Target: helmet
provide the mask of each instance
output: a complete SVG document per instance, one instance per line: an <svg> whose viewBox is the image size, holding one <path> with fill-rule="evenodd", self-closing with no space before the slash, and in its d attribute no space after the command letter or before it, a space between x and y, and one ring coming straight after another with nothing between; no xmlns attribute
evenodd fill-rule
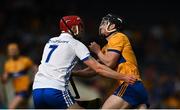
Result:
<svg viewBox="0 0 180 110"><path fill-rule="evenodd" d="M77 26L78 29L80 29L80 27L83 28L83 23L80 17L78 16L65 16L60 20L59 27L60 25L60 30L66 32L71 31L72 26Z"/></svg>
<svg viewBox="0 0 180 110"><path fill-rule="evenodd" d="M123 24L124 24L122 19L119 17L115 15L111 14L107 14L106 16L102 18L101 25L105 22L108 22L110 24L115 24L115 27L117 31L119 31L123 29Z"/></svg>

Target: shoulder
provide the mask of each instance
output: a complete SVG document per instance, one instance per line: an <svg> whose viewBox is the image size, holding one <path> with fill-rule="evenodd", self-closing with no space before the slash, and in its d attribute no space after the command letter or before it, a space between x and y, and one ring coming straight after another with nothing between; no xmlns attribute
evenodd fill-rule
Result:
<svg viewBox="0 0 180 110"><path fill-rule="evenodd" d="M20 60L27 61L32 61L30 57L26 56L20 56Z"/></svg>
<svg viewBox="0 0 180 110"><path fill-rule="evenodd" d="M19 59L31 59L27 56L23 55L19 57L21 58Z"/></svg>
<svg viewBox="0 0 180 110"><path fill-rule="evenodd" d="M54 41L58 39L58 37L54 37L50 38L48 42Z"/></svg>
<svg viewBox="0 0 180 110"><path fill-rule="evenodd" d="M7 59L4 63L5 66L7 66L11 63L11 59Z"/></svg>
<svg viewBox="0 0 180 110"><path fill-rule="evenodd" d="M120 43L127 41L128 39L128 37L123 33L117 32L119 33L116 33L113 35L112 36L109 40L108 43L119 43L122 42Z"/></svg>
<svg viewBox="0 0 180 110"><path fill-rule="evenodd" d="M72 39L70 42L70 45L74 47L72 48L76 48L78 46L79 47L80 46L84 47L82 46L85 46L82 42L73 38Z"/></svg>
<svg viewBox="0 0 180 110"><path fill-rule="evenodd" d="M127 37L124 33L118 32L114 34L113 34L111 38L110 37L110 41L122 40L123 39Z"/></svg>
<svg viewBox="0 0 180 110"><path fill-rule="evenodd" d="M33 61L30 57L26 56L21 56L21 59L20 59L23 64L28 68L32 66L34 62Z"/></svg>
<svg viewBox="0 0 180 110"><path fill-rule="evenodd" d="M77 53L89 53L89 51L87 47L81 42L77 40L75 40L76 44L75 42L74 45L72 47L75 51Z"/></svg>

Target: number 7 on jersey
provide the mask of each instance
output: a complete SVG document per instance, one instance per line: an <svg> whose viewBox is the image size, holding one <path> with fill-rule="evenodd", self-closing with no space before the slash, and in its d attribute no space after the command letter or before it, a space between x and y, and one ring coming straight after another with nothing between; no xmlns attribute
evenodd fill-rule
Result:
<svg viewBox="0 0 180 110"><path fill-rule="evenodd" d="M54 51L58 46L59 45L50 45L49 48L51 49L45 61L47 64L49 61L51 56Z"/></svg>

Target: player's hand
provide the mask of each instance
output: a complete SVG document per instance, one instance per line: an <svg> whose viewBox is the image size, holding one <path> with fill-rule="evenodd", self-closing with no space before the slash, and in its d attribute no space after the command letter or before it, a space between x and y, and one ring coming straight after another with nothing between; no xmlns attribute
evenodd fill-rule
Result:
<svg viewBox="0 0 180 110"><path fill-rule="evenodd" d="M0 78L0 79L3 85L4 84L7 82L8 78L8 74L3 74Z"/></svg>
<svg viewBox="0 0 180 110"><path fill-rule="evenodd" d="M129 75L130 76L125 76L124 79L125 82L132 85L133 84L134 84L136 80L137 80L135 76Z"/></svg>
<svg viewBox="0 0 180 110"><path fill-rule="evenodd" d="M90 50L96 54L98 54L101 50L100 46L95 42L91 42L89 46Z"/></svg>

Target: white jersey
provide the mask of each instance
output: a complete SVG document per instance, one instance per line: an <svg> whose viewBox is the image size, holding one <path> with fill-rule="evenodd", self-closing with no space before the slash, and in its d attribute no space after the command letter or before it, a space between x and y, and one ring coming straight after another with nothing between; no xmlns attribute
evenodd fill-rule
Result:
<svg viewBox="0 0 180 110"><path fill-rule="evenodd" d="M85 45L79 41L73 38L70 34L66 33L63 33L58 37L51 38L45 46L42 57L41 63L39 66L39 68L34 80L33 89L42 88L54 88L60 90L65 90L67 87L69 82L69 78L71 73L71 71L79 59L84 61L85 60L90 56L90 52L89 51Z"/></svg>

